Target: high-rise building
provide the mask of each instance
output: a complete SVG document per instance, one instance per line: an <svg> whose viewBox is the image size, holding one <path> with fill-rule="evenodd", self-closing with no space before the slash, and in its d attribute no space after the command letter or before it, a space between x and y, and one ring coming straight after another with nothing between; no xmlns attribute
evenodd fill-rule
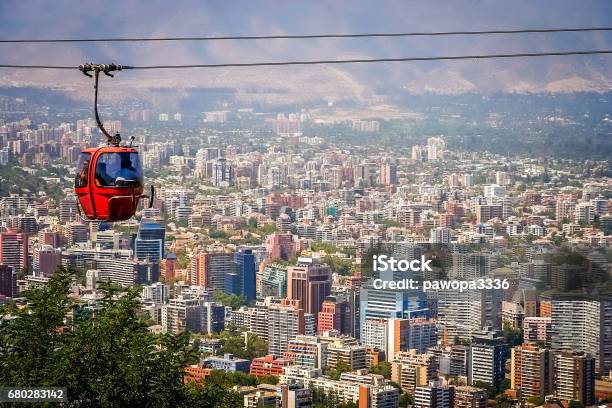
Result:
<svg viewBox="0 0 612 408"><path fill-rule="evenodd" d="M390 185L398 185L397 166L393 164L385 164L381 166L380 173L380 180L381 184L389 186Z"/></svg>
<svg viewBox="0 0 612 408"><path fill-rule="evenodd" d="M354 343L352 338L347 339L341 338L337 338L327 345L327 357L326 366L333 369L342 366L348 367L352 370L362 369L366 368L366 363L367 347Z"/></svg>
<svg viewBox="0 0 612 408"><path fill-rule="evenodd" d="M304 316L304 312L300 305L300 301L292 301L285 298L280 305L271 305L268 309L268 352L276 357L281 357L285 351L287 351L289 342L293 340L299 335L304 333L305 329Z"/></svg>
<svg viewBox="0 0 612 408"><path fill-rule="evenodd" d="M269 257L273 260L277 259L286 260L295 257L296 253L296 247L295 243L293 239L293 235L289 233L280 233L276 232L271 234L266 241L266 249Z"/></svg>
<svg viewBox="0 0 612 408"><path fill-rule="evenodd" d="M550 348L551 342L552 328L551 317L532 317L525 317L523 321L523 334L525 343L540 343Z"/></svg>
<svg viewBox="0 0 612 408"><path fill-rule="evenodd" d="M483 223L488 221L494 218L503 219L503 208L501 204L483 204L476 206L476 215L477 223Z"/></svg>
<svg viewBox="0 0 612 408"><path fill-rule="evenodd" d="M501 383L505 377L505 364L507 357L507 346L504 342L504 338L501 332L486 329L472 337L470 368L468 381L471 384L481 381L489 384L496 388L500 387Z"/></svg>
<svg viewBox="0 0 612 408"><path fill-rule="evenodd" d="M141 221L138 233L134 238L133 246L136 259L148 259L153 262L161 260L164 256L165 232L165 228L158 223L148 219L143 219Z"/></svg>
<svg viewBox="0 0 612 408"><path fill-rule="evenodd" d="M214 290L225 291L225 274L234 273L236 265L234 262L234 254L221 252L202 252L197 255L192 263L191 284L205 287Z"/></svg>
<svg viewBox="0 0 612 408"><path fill-rule="evenodd" d="M396 353L392 365L392 380L401 386L402 391L413 393L417 386L425 386L431 381L437 379L437 373L434 355L423 353L417 353L416 350L410 350L408 351Z"/></svg>
<svg viewBox="0 0 612 408"><path fill-rule="evenodd" d="M587 353L594 357L596 370L603 376L609 375L612 370L612 330L612 299L604 294L597 298L586 299L580 296L576 297L570 294L558 294L550 298L551 312L551 349L556 352L566 351L571 352L575 351Z"/></svg>
<svg viewBox="0 0 612 408"><path fill-rule="evenodd" d="M555 372L555 396L562 400L567 402L574 401L580 401L585 407L595 403L595 358L589 354L566 352L555 354L554 362Z"/></svg>
<svg viewBox="0 0 612 408"><path fill-rule="evenodd" d="M452 265L449 277L453 279L477 279L487 275L490 271L490 260L488 255L480 253L452 253Z"/></svg>
<svg viewBox="0 0 612 408"><path fill-rule="evenodd" d="M212 172L213 184L216 186L227 187L232 186L234 182L234 170L232 165L226 158L220 158L215 161L213 165Z"/></svg>
<svg viewBox="0 0 612 408"><path fill-rule="evenodd" d="M60 201L59 212L59 218L61 222L74 222L78 220L78 205L77 201L75 197L66 197Z"/></svg>
<svg viewBox="0 0 612 408"><path fill-rule="evenodd" d="M453 405L453 389L443 385L437 381L432 381L427 385L415 387L413 408L451 408Z"/></svg>
<svg viewBox="0 0 612 408"><path fill-rule="evenodd" d="M457 345L449 345L428 349L428 351L434 355L438 364L438 371L440 375L449 375L455 377L462 377L466 379L469 377L470 359L471 350L469 346Z"/></svg>
<svg viewBox="0 0 612 408"><path fill-rule="evenodd" d="M0 295L3 295L7 297L13 298L17 296L17 273L14 267L0 263Z"/></svg>
<svg viewBox="0 0 612 408"><path fill-rule="evenodd" d="M49 245L40 245L34 248L33 257L33 270L36 275L51 275L55 273L57 269L61 264L61 249L53 247Z"/></svg>
<svg viewBox="0 0 612 408"><path fill-rule="evenodd" d="M27 269L29 265L28 260L28 238L27 234L14 232L9 230L9 231L0 233L0 263L15 268L16 271Z"/></svg>
<svg viewBox="0 0 612 408"><path fill-rule="evenodd" d="M385 319L367 318L361 333L361 340L362 344L373 347L385 352L387 361L392 361L396 353L413 349L422 352L428 348L436 345L437 341L437 334L436 321L422 318L404 319L395 318Z"/></svg>
<svg viewBox="0 0 612 408"><path fill-rule="evenodd" d="M329 265L321 263L311 258L299 258L297 264L288 268L287 287L287 298L299 300L304 309L304 313L310 313L317 317L325 298L331 293L332 274Z"/></svg>
<svg viewBox="0 0 612 408"><path fill-rule="evenodd" d="M162 307L162 331L177 334L185 330L196 333L216 334L223 330L224 326L225 308L221 305L205 301L201 298L186 298L182 296L170 299L169 303Z"/></svg>
<svg viewBox="0 0 612 408"><path fill-rule="evenodd" d="M502 292L498 290L470 290L462 292L451 290L446 291L440 291L432 295L437 301L437 319L443 326L451 343L457 340L470 340L473 335L485 327L491 327L495 329L501 329Z"/></svg>
<svg viewBox="0 0 612 408"><path fill-rule="evenodd" d="M239 284L238 293L232 292L239 295L244 295L247 300L252 302L256 297L256 278L255 257L251 249L244 248L239 250L234 254L235 272L238 277Z"/></svg>
<svg viewBox="0 0 612 408"><path fill-rule="evenodd" d="M346 294L339 294L337 295L331 295L326 298L322 305L321 311L318 314L317 325L318 333L321 334L327 331L336 330L342 334L352 335L354 331L355 317L354 303L350 301L350 300Z"/></svg>
<svg viewBox="0 0 612 408"><path fill-rule="evenodd" d="M260 276L259 281L260 295L265 298L265 297L270 296L278 298L285 298L287 293L287 266L281 264L273 263L265 266L263 271Z"/></svg>
<svg viewBox="0 0 612 408"><path fill-rule="evenodd" d="M327 361L327 353L328 343L321 341L321 337L315 336L297 335L294 339L288 342L287 351L283 353L283 357L289 360L294 364L300 366L322 369L326 367Z"/></svg>
<svg viewBox="0 0 612 408"><path fill-rule="evenodd" d="M439 244L446 245L450 244L452 236L452 229L450 228L439 227L431 230L430 233L430 243L435 244Z"/></svg>
<svg viewBox="0 0 612 408"><path fill-rule="evenodd" d="M526 399L532 397L543 398L553 392L553 364L552 353L547 349L541 348L534 344L524 344L521 346L514 347L511 352L511 389L516 391L517 396Z"/></svg>

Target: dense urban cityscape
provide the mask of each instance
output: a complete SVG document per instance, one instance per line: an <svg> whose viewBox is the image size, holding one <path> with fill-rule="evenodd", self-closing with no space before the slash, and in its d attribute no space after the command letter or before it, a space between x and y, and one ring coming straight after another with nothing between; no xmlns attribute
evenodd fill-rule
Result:
<svg viewBox="0 0 612 408"><path fill-rule="evenodd" d="M0 301L6 305L2 315L5 321L32 299L22 297L31 288L46 288L60 276L69 276L69 312L62 318L65 331L79 318L94 319L110 296L136 287L138 317L153 335L188 333L187 344L196 358L181 368L184 383L222 382L243 406L433 407L538 406L557 402L577 406L599 405L612 398L612 220L610 164L608 160L568 160L450 149L443 134L416 134L414 144L370 146L327 138L339 128L357 138L377 138L389 128L389 120L375 117L323 122L312 109L281 113L232 108L193 115L126 106L103 124L108 130L136 137L146 178L157 190L152 203L142 202L135 219L115 224L84 220L72 188L82 149L98 145L101 135L92 118L63 121L64 116L27 112L28 102L5 97L3 122L0 127ZM381 289L374 280L390 282L409 278L420 284L436 281L504 281L504 286L463 290ZM427 267L407 270L374 268L373 257L383 255L400 260L421 260ZM490 128L499 126L491 113Z"/></svg>

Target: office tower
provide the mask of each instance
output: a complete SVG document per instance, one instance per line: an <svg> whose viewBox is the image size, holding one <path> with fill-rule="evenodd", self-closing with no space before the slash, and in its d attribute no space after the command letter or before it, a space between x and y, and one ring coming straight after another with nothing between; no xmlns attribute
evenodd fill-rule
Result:
<svg viewBox="0 0 612 408"><path fill-rule="evenodd" d="M453 405L453 389L443 385L438 381L431 381L428 385L415 387L413 408L451 408Z"/></svg>
<svg viewBox="0 0 612 408"><path fill-rule="evenodd" d="M480 278L486 275L490 272L490 260L488 254L476 253L452 253L452 267L448 278L457 279L463 279L468 280Z"/></svg>
<svg viewBox="0 0 612 408"><path fill-rule="evenodd" d="M300 301L305 313L309 313L317 316L326 297L330 294L332 279L331 269L327 264L323 264L311 258L299 258L297 265L288 267L287 284L287 298Z"/></svg>
<svg viewBox="0 0 612 408"><path fill-rule="evenodd" d="M260 276L259 283L261 297L266 297L270 296L278 298L285 298L287 293L287 271L288 267L280 264L273 263L265 266L263 271Z"/></svg>
<svg viewBox="0 0 612 408"><path fill-rule="evenodd" d="M612 325L612 299L604 294L587 301L584 297L567 294L558 294L550 298L551 310L551 349L556 352L566 351L570 352L574 351L586 353L594 357L596 370L603 376L608 376L612 368L612 333L610 329Z"/></svg>
<svg viewBox="0 0 612 408"><path fill-rule="evenodd" d="M550 317L525 317L523 321L523 334L525 343L537 343L542 344L546 347L550 347L551 345L552 326Z"/></svg>
<svg viewBox="0 0 612 408"><path fill-rule="evenodd" d="M534 344L523 344L525 345L514 347L511 351L511 389L516 391L516 396L525 399L532 397L543 398L553 392L553 354L547 349L541 348Z"/></svg>
<svg viewBox="0 0 612 408"><path fill-rule="evenodd" d="M225 274L234 273L236 264L234 262L234 254L221 252L201 252L195 257L195 261L192 265L191 284L205 287L214 290L219 290L224 291L225 287Z"/></svg>
<svg viewBox="0 0 612 408"><path fill-rule="evenodd" d="M425 386L431 381L436 379L437 373L434 356L430 354L418 353L413 349L408 351L396 353L392 365L392 375L390 379L400 385L403 392L414 393L415 388L419 386Z"/></svg>
<svg viewBox="0 0 612 408"><path fill-rule="evenodd" d="M300 366L322 369L326 367L327 361L327 356L328 342L322 342L320 336L315 336L297 335L294 339L288 342L287 349L283 354L283 357L289 360L294 364Z"/></svg>
<svg viewBox="0 0 612 408"><path fill-rule="evenodd" d="M160 224L149 219L142 219L140 224L138 233L134 239L133 245L135 257L138 259L148 259L153 262L161 260L164 256L165 230Z"/></svg>
<svg viewBox="0 0 612 408"><path fill-rule="evenodd" d="M0 295L3 295L7 297L13 298L17 296L17 273L15 268L11 266L4 264L0 263Z"/></svg>
<svg viewBox="0 0 612 408"><path fill-rule="evenodd" d="M473 336L471 348L470 373L468 380L471 385L479 381L487 383L498 389L505 376L505 362L507 358L507 346L504 342L504 338L501 332L486 329L481 332Z"/></svg>
<svg viewBox="0 0 612 408"><path fill-rule="evenodd" d="M492 290L470 290L462 292L453 290L441 291L430 294L432 298L437 300L437 314L438 322L443 325L449 339L449 341L456 343L458 339L470 340L472 336L486 326L496 329L502 329L501 315L502 305L502 292L499 290Z"/></svg>
<svg viewBox="0 0 612 408"><path fill-rule="evenodd" d="M427 315L426 301L425 297L421 291L395 290L374 289L373 287L367 286L362 288L360 296L360 313L361 331L363 327L366 318L409 318Z"/></svg>
<svg viewBox="0 0 612 408"><path fill-rule="evenodd" d="M238 292L234 291L230 292L240 295L244 295L247 300L252 302L256 297L256 279L255 258L251 249L240 249L234 254L235 272L238 277Z"/></svg>
<svg viewBox="0 0 612 408"><path fill-rule="evenodd" d="M567 402L574 401L580 401L585 407L595 403L595 358L588 354L582 353L562 352L555 355L554 359L555 375L555 396L562 400Z"/></svg>
<svg viewBox="0 0 612 408"><path fill-rule="evenodd" d="M28 258L28 236L23 233L19 233L8 230L10 231L0 233L0 263L9 266L13 267L16 271L20 271L29 267Z"/></svg>
<svg viewBox="0 0 612 408"><path fill-rule="evenodd" d="M271 305L268 309L268 352L276 357L281 357L288 347L289 342L305 332L304 311L300 306L299 301L292 301L284 298L280 305Z"/></svg>
<svg viewBox="0 0 612 408"><path fill-rule="evenodd" d="M487 398L486 391L482 389L477 388L468 386L460 386L454 388L454 393L453 398L454 404L454 408L485 408L487 405Z"/></svg>
<svg viewBox="0 0 612 408"><path fill-rule="evenodd" d="M287 261L291 258L295 257L296 253L296 248L295 243L293 239L293 235L289 233L283 234L276 232L270 235L266 241L266 248L269 258L273 260L278 259Z"/></svg>
<svg viewBox="0 0 612 408"><path fill-rule="evenodd" d="M393 164L385 164L381 166L380 173L380 180L381 184L389 186L390 185L398 185L397 166Z"/></svg>
<svg viewBox="0 0 612 408"><path fill-rule="evenodd" d="M55 273L57 269L61 264L61 249L53 247L49 245L40 245L34 248L33 257L33 272L37 275L51 275Z"/></svg>
<svg viewBox="0 0 612 408"><path fill-rule="evenodd" d="M317 325L318 333L321 334L327 331L336 330L342 334L352 335L354 331L355 317L354 303L351 302L347 294L343 293L340 294L328 296L323 303L321 310L318 314Z"/></svg>
<svg viewBox="0 0 612 408"><path fill-rule="evenodd" d="M225 308L221 305L204 301L204 299L196 297L191 298L180 295L178 297L170 299L169 303L162 307L162 331L177 334L185 330L196 333L214 334L218 333L224 329Z"/></svg>

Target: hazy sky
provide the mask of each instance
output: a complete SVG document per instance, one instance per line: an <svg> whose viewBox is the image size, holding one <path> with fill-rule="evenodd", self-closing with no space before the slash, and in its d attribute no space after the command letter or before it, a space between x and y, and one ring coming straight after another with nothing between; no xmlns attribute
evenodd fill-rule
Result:
<svg viewBox="0 0 612 408"><path fill-rule="evenodd" d="M0 5L0 38L98 37L111 36L183 36L294 34L500 29L604 26L612 26L612 1L553 1L380 1L138 1L47 1L1 0ZM498 36L483 38L469 37L326 40L187 43L105 44L0 45L0 61L7 63L35 63L77 65L86 60L123 63L127 65L226 62L324 58L328 59L359 56L395 57L490 52L508 52L603 48L612 48L612 35L600 33ZM482 88L483 66L489 70L515 68L526 84L563 79L584 71L589 81L596 77L611 78L606 68L612 57L581 57L562 60L554 59L541 62L445 63L358 68L348 67L334 70L334 75L347 72L353 82L390 86L397 82L418 85L419 81L439 81L440 70L444 70L443 80L474 83L473 75L478 74L474 89ZM11 73L0 70L0 83L61 81L59 73ZM182 81L189 75L197 76L197 84L228 85L240 74L233 71L221 78L219 73L180 74ZM175 83L176 72L162 74L170 86ZM295 73L305 70L282 70L288 80L293 80ZM258 70L259 77L271 73Z"/></svg>

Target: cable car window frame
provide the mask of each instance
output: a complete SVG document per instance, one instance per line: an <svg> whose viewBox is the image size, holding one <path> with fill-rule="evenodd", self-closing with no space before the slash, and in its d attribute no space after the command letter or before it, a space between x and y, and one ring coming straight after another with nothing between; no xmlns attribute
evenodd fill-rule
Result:
<svg viewBox="0 0 612 408"><path fill-rule="evenodd" d="M74 183L76 188L86 188L89 184L89 175L92 156L91 152L81 152L79 155L76 168L76 174Z"/></svg>
<svg viewBox="0 0 612 408"><path fill-rule="evenodd" d="M97 155L93 177L94 177L94 185L98 188L110 189L137 188L142 188L144 183L143 177L142 166L140 161L140 157L137 151L117 151L113 152L102 152ZM138 184L126 185L117 185L116 182L119 175L120 167L116 172L113 178L113 184L107 183L105 179L100 177L100 165L102 164L107 165L108 163L103 158L110 155L129 155L131 167L136 172L137 178L135 179L129 179L138 181ZM108 177L108 167L105 171L106 176Z"/></svg>

